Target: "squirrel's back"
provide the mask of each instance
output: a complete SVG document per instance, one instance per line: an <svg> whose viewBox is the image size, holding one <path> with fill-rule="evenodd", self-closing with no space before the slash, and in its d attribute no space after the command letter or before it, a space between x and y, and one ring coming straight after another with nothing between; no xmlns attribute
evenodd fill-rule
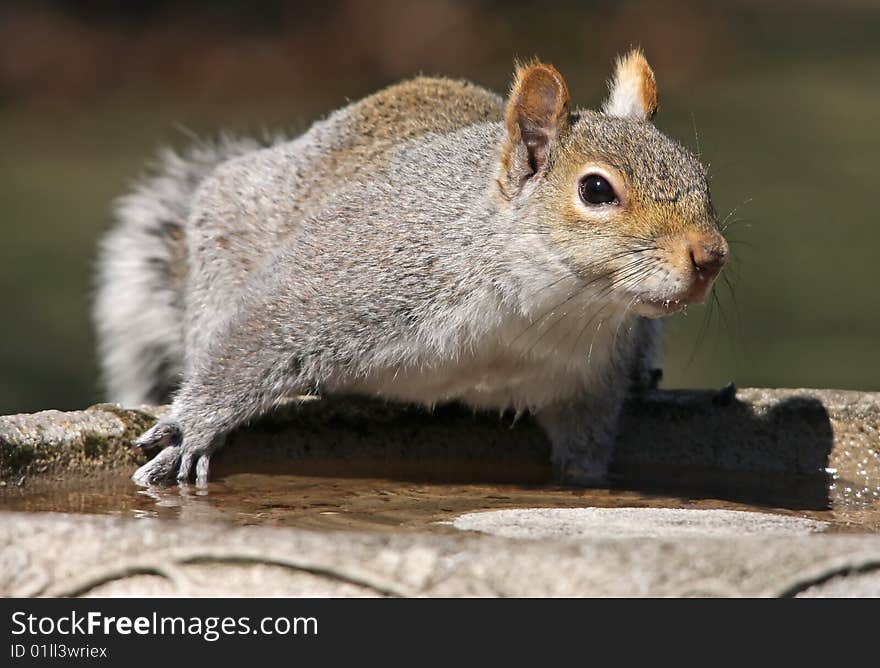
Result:
<svg viewBox="0 0 880 668"><path fill-rule="evenodd" d="M241 192L242 198L235 206L261 208L258 200L267 191L263 182L258 189L236 180L247 174L258 180L268 174L288 182L278 184L278 192L298 192L297 200L284 207L290 215L283 217L251 217L261 229L237 228L230 234L225 221L195 221L201 235L212 235L221 245L230 244L225 260L243 265L228 273L220 260L213 271L199 271L202 280L233 281L272 249L272 244L312 213L319 211L341 186L362 171L380 169L384 156L401 144L429 134L445 134L476 123L502 120L504 102L498 95L467 82L441 78L421 77L389 87L335 112L289 143L243 139L201 144L180 155L167 150L153 173L117 202L115 209L116 224L101 244L94 316L107 399L129 405L164 402L173 390L184 367L186 308L185 292L190 271L187 241L194 200L203 186ZM223 168L224 162L252 161L254 169ZM265 169L265 161L280 161L285 165ZM230 220L241 221L236 212L230 212ZM212 316L211 307L200 310Z"/></svg>
<svg viewBox="0 0 880 668"><path fill-rule="evenodd" d="M354 135L361 137L363 142L397 144L411 140L428 133L447 133L478 122L502 120L504 101L497 95L470 82L443 78L418 77L386 88L353 104L350 108L354 122L352 129Z"/></svg>

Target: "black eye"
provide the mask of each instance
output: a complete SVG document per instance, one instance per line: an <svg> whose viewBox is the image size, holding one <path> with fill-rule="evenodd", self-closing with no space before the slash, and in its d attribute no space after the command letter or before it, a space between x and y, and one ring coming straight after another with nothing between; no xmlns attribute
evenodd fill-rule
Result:
<svg viewBox="0 0 880 668"><path fill-rule="evenodd" d="M589 174L581 180L579 187L580 198L586 203L590 205L617 204L619 200L612 186L607 179L597 174Z"/></svg>

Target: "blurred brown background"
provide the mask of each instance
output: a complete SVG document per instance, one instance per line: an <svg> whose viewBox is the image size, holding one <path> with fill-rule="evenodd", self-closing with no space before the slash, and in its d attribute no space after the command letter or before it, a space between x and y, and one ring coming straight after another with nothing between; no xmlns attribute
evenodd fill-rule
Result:
<svg viewBox="0 0 880 668"><path fill-rule="evenodd" d="M221 131L259 132L265 128L303 129L314 118L395 80L422 72L467 78L500 91L507 87L513 58L537 55L555 64L567 78L576 103L598 106L614 55L634 44L644 47L662 88L657 125L697 151L710 164L717 208L727 219L735 260L728 273L734 289L717 288L718 303L692 310L670 323L666 385L709 385L826 386L880 390L878 279L877 163L880 152L880 3L854 0L795 2L579 2L327 1L323 2L165 1L161 0L5 2L0 7L0 369L0 413L84 406L100 399L89 314L95 242L110 223L110 204L142 171L144 163L160 145L184 146L192 137Z"/></svg>

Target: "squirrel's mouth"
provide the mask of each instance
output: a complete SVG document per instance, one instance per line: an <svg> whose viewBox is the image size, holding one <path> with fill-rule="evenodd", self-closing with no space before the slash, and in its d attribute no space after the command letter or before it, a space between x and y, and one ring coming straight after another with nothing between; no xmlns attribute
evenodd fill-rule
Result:
<svg viewBox="0 0 880 668"><path fill-rule="evenodd" d="M676 238L665 240L665 259L656 259L652 270L635 287L628 291L632 299L631 310L645 317L664 317L684 310L687 305L705 303L729 255L728 244L715 228L694 230Z"/></svg>
<svg viewBox="0 0 880 668"><path fill-rule="evenodd" d="M704 303L714 283L714 277L707 279L698 275L693 281L687 291L667 297L659 298L653 295L648 294L636 296L635 300L632 306L633 311L642 316L655 318L669 316L684 310L688 305Z"/></svg>
<svg viewBox="0 0 880 668"><path fill-rule="evenodd" d="M632 310L640 316L655 318L663 317L675 314L685 309L689 302L682 299L671 299L657 300L645 297L638 297L632 306Z"/></svg>

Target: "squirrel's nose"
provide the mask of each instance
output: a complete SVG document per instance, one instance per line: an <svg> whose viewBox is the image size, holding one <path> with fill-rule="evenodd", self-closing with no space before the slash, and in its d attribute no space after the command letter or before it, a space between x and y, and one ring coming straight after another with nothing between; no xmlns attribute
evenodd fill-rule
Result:
<svg viewBox="0 0 880 668"><path fill-rule="evenodd" d="M727 260L728 250L726 241L718 233L710 236L702 235L690 239L687 248L692 265L699 278L705 281L712 281L720 272Z"/></svg>

